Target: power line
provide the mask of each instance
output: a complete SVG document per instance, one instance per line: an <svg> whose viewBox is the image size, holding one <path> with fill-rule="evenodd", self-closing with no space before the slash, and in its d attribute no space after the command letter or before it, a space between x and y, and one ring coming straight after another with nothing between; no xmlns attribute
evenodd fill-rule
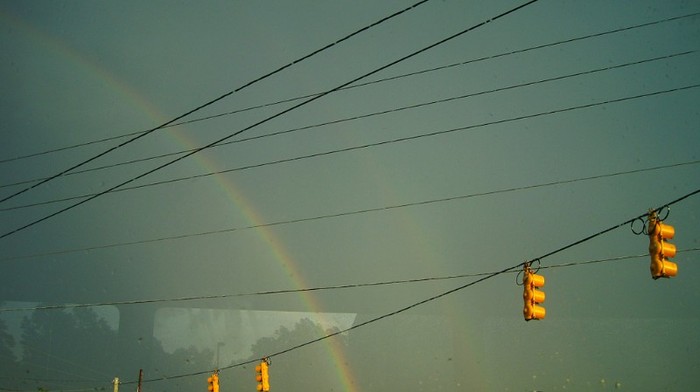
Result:
<svg viewBox="0 0 700 392"><path fill-rule="evenodd" d="M697 50L686 51L609 66L552 77L490 89L480 91L401 107L359 115L281 131L229 141L212 146L212 148L291 133L304 130L377 116L449 102L499 92L551 82L629 67L662 60L666 60L695 53ZM182 154L196 150L189 149L116 163L72 172L66 175L76 175L121 166ZM42 179L33 179L0 186L0 188L9 186L37 181ZM93 194L55 200L60 201L73 200L93 195ZM185 180L213 174L219 174L225 171L182 178ZM22 208L26 206L18 206L0 209L0 211ZM43 202L27 205L28 206L50 204ZM121 188L121 190L134 188Z"/></svg>
<svg viewBox="0 0 700 392"><path fill-rule="evenodd" d="M640 24L632 25L602 32L562 40L507 52L477 58L397 75L366 82L354 84L340 90L352 89L385 82L466 65L474 63L508 56L584 40L618 33L692 17L700 15L700 12L696 12ZM174 123L161 128L166 128L180 126L244 112L296 101L320 94L317 92L243 108L231 111ZM119 139L143 133L144 130L128 133L90 141L11 158L0 160L0 164L85 146ZM12 184L0 185L0 188L38 181L42 179L29 180ZM161 156L144 158L136 161L143 161L178 154L187 151L182 151Z"/></svg>
<svg viewBox="0 0 700 392"><path fill-rule="evenodd" d="M462 131L471 130L488 126L529 119L599 106L655 96L700 87L700 84L687 86L626 97L547 111L504 119L421 134L348 147L294 157L275 160L262 163L246 165L235 168L176 178L116 189L106 193L117 193L202 178L214 175L224 174L280 164L289 163L314 158L375 147L410 141ZM10 207L0 208L0 212L28 208L74 200L78 200L99 195L99 193L92 193L48 200ZM409 106L408 108L427 105L439 102L453 100L459 98L483 94L482 92L456 97ZM324 125L328 123L318 125L308 126L274 133L269 135L287 133L312 127ZM369 116L377 113L358 116L348 119L334 121L329 123L335 123ZM381 112L377 112L381 114L402 110L406 107ZM546 80L558 80L564 77L557 77ZM538 82L528 82L523 85L531 85ZM677 55L683 55L694 52L685 52ZM586 73L599 72L598 70L584 72ZM513 87L505 87L496 90L508 89ZM658 60L658 58L648 61Z"/></svg>
<svg viewBox="0 0 700 392"><path fill-rule="evenodd" d="M620 28L604 32L591 34L584 36L573 38L516 50L498 54L480 57L459 62L406 73L393 76L356 84L343 88L342 90L351 89L385 82L447 69L466 65L474 63L527 52L573 42L631 30L639 28L699 15L700 13L691 14L669 18L657 21ZM291 102L317 95L318 93L305 94L306 95L289 98L273 102L244 108L181 122L177 124L172 124L171 126L185 125L253 110Z"/></svg>
<svg viewBox="0 0 700 392"><path fill-rule="evenodd" d="M241 86L207 102L158 126L137 134L132 138L108 149L90 158L68 168L33 185L12 194L0 200L1 203L48 182L86 164L95 160L115 150L131 143L157 130L161 129L182 119L256 83L265 79L330 48L356 35L417 7L430 0L422 0L414 4L381 19L329 44L276 69L248 82Z"/></svg>
<svg viewBox="0 0 700 392"><path fill-rule="evenodd" d="M104 249L169 241L227 233L267 227L279 226L364 214L382 212L404 208L421 206L494 195L574 183L658 170L698 164L700 160L676 163L652 167L622 171L564 180L560 180L542 183L482 192L437 198L371 208L333 213L265 223L240 227L234 227L215 230L133 241L108 244L48 252L4 258L0 259L1 262L51 256Z"/></svg>
<svg viewBox="0 0 700 392"><path fill-rule="evenodd" d="M4 238L79 206L87 202L146 176L152 173L175 163L199 152L230 139L240 134L256 127L314 101L365 78L436 47L494 21L504 17L540 0L530 0L509 10L495 16L489 19L476 24L402 57L376 69L353 79L325 92L279 112L229 135L214 141L191 152L156 167L130 179L122 182L95 195L33 221L3 234L0 238Z"/></svg>
<svg viewBox="0 0 700 392"><path fill-rule="evenodd" d="M480 272L438 276L372 282L343 284L311 287L296 289L282 289L240 293L178 297L153 299L147 299L71 304L43 305L28 307L0 308L0 313L10 312L56 310L108 306L137 305L154 303L183 302L224 299L242 297L275 295L308 292L350 289L420 283L459 279L492 275L495 272ZM614 262L639 258L648 257L648 253L641 254L603 258L549 265L539 267L543 269L569 267ZM678 254L688 252L700 251L697 247L677 251Z"/></svg>
<svg viewBox="0 0 700 392"><path fill-rule="evenodd" d="M336 331L285 349L266 355L266 357L274 357L283 355L290 352L351 331L399 314L465 289L492 278L512 271L528 263L540 260L578 245L616 229L629 224L648 215L648 212L618 224L617 224L552 251L529 261L523 262L483 276L478 279L411 304L398 309L344 329ZM143 382L152 382L176 379L206 374L212 371L210 370L194 372L169 376L159 376L158 378L143 380ZM653 211L658 211L684 200L699 193L700 189L697 189L657 208ZM257 362L259 359L255 359L236 363L217 369L224 370L243 366ZM137 381L128 381L120 383L123 385L135 384ZM575 264L568 262L569 266L582 264L585 262L580 262ZM633 258L639 256L623 256L622 258ZM596 262L595 259L584 263L591 263ZM612 260L621 258L611 258ZM567 265L558 265L562 267ZM552 268L556 266L548 266Z"/></svg>
<svg viewBox="0 0 700 392"><path fill-rule="evenodd" d="M548 268L546 266L542 268ZM314 342L310 342L309 344L313 343ZM285 352L289 351L288 349L287 351L283 351ZM551 267L553 266L548 266Z"/></svg>
<svg viewBox="0 0 700 392"><path fill-rule="evenodd" d="M567 245L563 247L546 254L538 258L531 260L530 262L543 259L585 242L614 230L622 226L627 225L648 215L648 212L630 220L624 222L618 225L614 226L585 238ZM700 188L668 203L656 209L655 211L658 212L663 208L675 204L699 193L700 193Z"/></svg>
<svg viewBox="0 0 700 392"><path fill-rule="evenodd" d="M351 326L345 329L336 331L306 342L266 355L264 356L269 358L283 355L290 352L351 331L382 320L391 317L465 289L492 278L517 269L528 263L543 259L585 242L644 217L650 214L647 212L636 217L593 234L526 262L522 262L517 264L489 274L480 278L452 289L448 290L393 311ZM159 378L144 380L144 382L151 382L181 378L205 374L212 370L204 371ZM700 189L698 189L655 209L657 212L665 207L673 205L694 195L700 193ZM254 359L219 368L219 370L224 370L244 366L259 361L259 359ZM136 382L124 382L123 384L132 384Z"/></svg>

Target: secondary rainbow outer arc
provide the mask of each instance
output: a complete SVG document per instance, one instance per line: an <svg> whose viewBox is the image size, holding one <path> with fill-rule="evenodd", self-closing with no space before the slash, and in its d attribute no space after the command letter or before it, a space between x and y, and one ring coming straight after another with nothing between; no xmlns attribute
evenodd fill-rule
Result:
<svg viewBox="0 0 700 392"><path fill-rule="evenodd" d="M118 78L107 69L101 66L74 49L57 37L52 36L6 11L0 11L0 18L13 27L22 31L36 45L55 54L60 58L94 76L112 90L123 97L137 109L145 113L158 124L162 124L169 119L139 91ZM288 271L294 286L298 288L304 288L309 287L298 265L289 254L282 243L269 228L259 227L255 230L271 247L276 259L283 268ZM232 202L237 205L251 225L258 226L264 223L256 209L236 186L232 180L223 175L217 175L215 179L217 184ZM336 365L337 376L346 391L352 392L356 391L356 385L341 345L338 339L330 338L323 341L333 361ZM301 296L311 312L322 314L321 306L312 294L307 292L301 292ZM198 147L177 129L166 130L181 144L187 149ZM215 165L206 159L204 155L198 154L193 157L207 172L216 171Z"/></svg>

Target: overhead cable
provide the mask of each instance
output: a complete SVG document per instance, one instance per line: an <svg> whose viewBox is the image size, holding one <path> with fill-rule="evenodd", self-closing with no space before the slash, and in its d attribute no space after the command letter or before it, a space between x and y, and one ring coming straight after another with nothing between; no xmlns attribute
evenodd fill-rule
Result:
<svg viewBox="0 0 700 392"><path fill-rule="evenodd" d="M115 301L88 303L41 305L25 307L0 308L0 313L11 312L56 310L108 306L138 305L156 303L186 302L208 300L214 300L241 297L262 296L321 291L350 289L431 282L487 276L495 272L480 272L428 277L361 283L354 283L291 289L282 289L240 293L163 298ZM588 265L627 260L648 257L648 253L643 254L629 255L570 262L543 266L539 269L559 268ZM700 251L700 248L690 248L676 251L679 253Z"/></svg>
<svg viewBox="0 0 700 392"><path fill-rule="evenodd" d="M113 151L131 143L157 130L161 129L182 119L227 97L284 70L330 48L356 35L417 7L430 0L422 0L403 9L383 18L352 33L320 48L272 71L248 82L241 86L194 108L160 125L137 134L133 137L94 156L70 167L33 185L12 194L0 200L1 203L48 182L86 164L95 160Z"/></svg>
<svg viewBox="0 0 700 392"><path fill-rule="evenodd" d="M700 87L700 84L687 86L615 99L552 110L465 126L387 140L337 149L289 158L282 159L255 164L246 165L234 168L175 178L116 189L109 193L124 192L185 181L217 175L230 173L279 164L289 163L306 159L316 158L341 153L404 142L412 141L425 138L497 125L551 115L616 103L676 92ZM84 199L98 194L92 193L48 200L10 207L0 208L0 212L28 208L67 201ZM680 166L698 163L696 161L673 164L671 166ZM649 168L642 171L654 170L657 168Z"/></svg>
<svg viewBox="0 0 700 392"><path fill-rule="evenodd" d="M296 350L325 340L377 322L394 316L473 286L495 277L520 268L524 265L546 258L583 243L623 226L629 225L630 223L648 215L649 211L638 216L600 231L528 261L519 263L490 274L465 284L459 286L385 314L381 315L351 326L347 328L326 334L314 339L313 339L263 356L269 358L280 356ZM189 377L205 374L213 370L202 371L171 376L161 376L158 378L144 380L144 382L152 382ZM664 208L675 204L699 193L700 189L696 190L665 204L653 210L657 212ZM245 366L259 361L259 359L253 359L218 368L218 370L223 370ZM135 381L123 382L123 384L134 384Z"/></svg>
<svg viewBox="0 0 700 392"><path fill-rule="evenodd" d="M354 84L340 90L352 89L408 77L466 65L474 63L550 47L608 35L660 24L700 15L700 13L696 12L640 24L633 25L606 31L553 42L507 52L470 59L458 62L397 75L366 82ZM222 117L244 112L296 101L320 94L318 92L289 98L273 102L238 109L231 111L170 124L162 128L175 127ZM0 164L7 162L19 160L52 153L123 138L143 133L143 130L94 140L39 152L0 160ZM10 186L42 180L42 179L31 180L4 185L0 185L0 188ZM154 157L141 159L148 160Z"/></svg>
<svg viewBox="0 0 700 392"><path fill-rule="evenodd" d="M538 261L576 246L647 216L653 211L659 211L699 193L699 188L659 207L623 222L568 244L531 260L514 265L481 277L478 279L395 310L351 326L347 328L326 334L314 339L265 355L266 358L276 357L319 342L383 320L463 290L492 278L515 270L527 264ZM206 374L211 372L230 369L245 366L259 361L259 359L253 359L218 368L168 376L161 375L157 378L143 380L142 383L147 383L184 378ZM119 383L123 385L135 384L139 381L127 381Z"/></svg>
<svg viewBox="0 0 700 392"><path fill-rule="evenodd" d="M485 90L411 105L343 118L305 126L224 142L216 145L212 148L291 133L314 128L378 116L413 109L475 97L483 95L537 85L577 77L624 68L687 55L697 52L697 49L665 55L609 66L552 77ZM194 151L194 149L190 149L142 158L71 172L67 176L80 174L162 158L178 155ZM0 186L0 188L23 183L30 183L42 179L33 179ZM91 194L68 198L64 198L56 201L66 201L91 196ZM22 208L26 206L17 206L0 209L0 211ZM226 171L211 173L194 176L195 178L213 174L219 174ZM26 205L28 206L50 204L45 202ZM116 190L134 189L129 187ZM185 180L193 177L186 177Z"/></svg>
<svg viewBox="0 0 700 392"><path fill-rule="evenodd" d="M460 195L429 199L385 206L326 214L238 227L234 227L200 232L126 242L115 243L55 251L19 256L1 258L0 262L19 260L81 252L120 247L186 239L190 238L237 232L246 230L302 223L362 214L383 212L397 209L442 203L514 192L600 179L645 172L672 168L699 164L700 160L675 163L639 169L635 169L563 180L552 181L542 183Z"/></svg>
<svg viewBox="0 0 700 392"><path fill-rule="evenodd" d="M135 181L148 175L182 160L199 152L221 143L271 120L279 117L296 109L337 91L342 88L393 66L470 32L485 25L502 18L540 0L530 0L509 10L460 31L391 62L364 74L316 96L288 108L246 127L201 147L193 151L163 164L111 187L97 194L35 220L11 230L1 235L0 238L5 238L79 206L85 203Z"/></svg>

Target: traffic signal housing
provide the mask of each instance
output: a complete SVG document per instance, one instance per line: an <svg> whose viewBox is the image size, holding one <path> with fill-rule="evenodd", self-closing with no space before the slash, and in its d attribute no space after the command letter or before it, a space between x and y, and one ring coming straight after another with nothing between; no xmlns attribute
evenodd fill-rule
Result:
<svg viewBox="0 0 700 392"><path fill-rule="evenodd" d="M257 391L267 392L270 391L269 376L269 363L267 359L263 359L255 368L257 384Z"/></svg>
<svg viewBox="0 0 700 392"><path fill-rule="evenodd" d="M544 286L545 282L544 276L536 274L530 269L529 265L526 264L523 272L523 297L524 303L523 314L526 321L543 319L546 315L545 307L538 305L545 301L545 293L539 289Z"/></svg>
<svg viewBox="0 0 700 392"><path fill-rule="evenodd" d="M662 277L667 278L676 276L678 272L677 264L668 260L676 255L676 249L675 245L666 241L673 238L675 234L675 230L673 226L664 224L658 217L656 211L650 211L647 230L649 237L649 252L651 261L650 268L652 278L657 279Z"/></svg>
<svg viewBox="0 0 700 392"><path fill-rule="evenodd" d="M219 381L218 374L214 373L207 379L208 383L208 391L211 392L219 392Z"/></svg>

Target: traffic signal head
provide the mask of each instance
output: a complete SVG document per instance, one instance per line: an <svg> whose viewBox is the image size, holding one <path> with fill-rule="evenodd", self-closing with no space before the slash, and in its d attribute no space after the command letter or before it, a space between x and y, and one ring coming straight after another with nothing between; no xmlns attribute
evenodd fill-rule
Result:
<svg viewBox="0 0 700 392"><path fill-rule="evenodd" d="M545 282L544 276L533 273L527 264L523 273L523 297L524 303L523 314L526 321L534 319L543 319L546 314L545 308L539 305L537 305L545 301L545 293L538 289L544 286Z"/></svg>
<svg viewBox="0 0 700 392"><path fill-rule="evenodd" d="M269 365L266 359L262 359L260 364L255 367L257 386L258 391L266 392L270 391L269 378L269 372L268 374Z"/></svg>
<svg viewBox="0 0 700 392"><path fill-rule="evenodd" d="M671 239L675 236L675 231L674 227L663 223L659 220L656 212L652 211L649 215L649 220L647 229L649 237L649 252L651 261L650 268L651 274L653 279L657 279L661 277L669 278L677 275L678 269L677 264L668 260L676 255L676 248L674 244L667 242L667 240Z"/></svg>
<svg viewBox="0 0 700 392"><path fill-rule="evenodd" d="M219 381L217 373L213 373L208 379L208 391L213 392L219 392Z"/></svg>

